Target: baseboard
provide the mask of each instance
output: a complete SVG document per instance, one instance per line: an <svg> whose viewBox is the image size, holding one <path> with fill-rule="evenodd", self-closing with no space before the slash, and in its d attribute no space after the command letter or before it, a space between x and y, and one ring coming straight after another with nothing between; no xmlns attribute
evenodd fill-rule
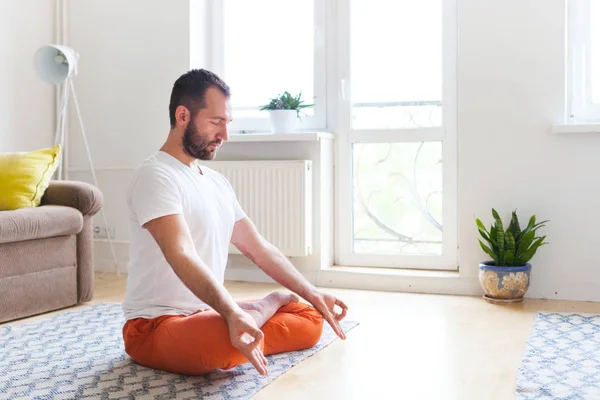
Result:
<svg viewBox="0 0 600 400"><path fill-rule="evenodd" d="M117 266L115 266L115 261L112 256L112 252L110 248L109 243L105 240L99 239L101 240L94 240L94 270L97 272L117 272L117 267L119 273L127 273L127 268L129 257L129 243L121 241L114 241L113 244L115 252Z"/></svg>
<svg viewBox="0 0 600 400"><path fill-rule="evenodd" d="M275 281L273 280L261 270L256 267L227 267L225 271L225 280L234 281L250 282L263 283L275 283Z"/></svg>
<svg viewBox="0 0 600 400"><path fill-rule="evenodd" d="M115 267L115 262L111 259L94 259L94 272L128 273L128 260L117 260L117 267Z"/></svg>
<svg viewBox="0 0 600 400"><path fill-rule="evenodd" d="M117 259L117 268L108 243L104 240L94 240L94 270L97 272L128 273L129 243L117 242L113 243ZM230 265L226 268L225 279L230 280L251 282L264 283L274 283L274 281L261 270L257 267L248 263L246 259L240 256L230 255ZM316 284L316 279L317 271L304 271L299 270L311 283ZM244 263L244 265L236 266L235 262Z"/></svg>
<svg viewBox="0 0 600 400"><path fill-rule="evenodd" d="M416 271L412 275L409 270L400 272L371 268L337 267L332 267L318 272L316 284L321 287L339 288L361 290L369 290L397 292L439 294L476 296L483 294L478 281L461 277L458 272L430 271Z"/></svg>
<svg viewBox="0 0 600 400"><path fill-rule="evenodd" d="M241 267L229 266L225 272L225 279L231 281L253 282L258 283L277 283L272 279L264 272L257 267ZM317 271L298 271L312 284L316 284Z"/></svg>
<svg viewBox="0 0 600 400"><path fill-rule="evenodd" d="M366 290L463 295L482 295L481 288L477 280L467 280L457 272L429 271L395 271L388 269L345 267L333 267L321 270L307 269L300 267L299 271L313 285L324 287ZM94 252L95 272L128 273L128 268L129 245L125 243L115 243L115 250L117 258L117 267L116 267L108 244L103 241L96 241ZM232 256L231 261L225 272L225 280L262 283L275 283L272 279L256 266L247 263L236 266L236 263L242 263L243 259Z"/></svg>

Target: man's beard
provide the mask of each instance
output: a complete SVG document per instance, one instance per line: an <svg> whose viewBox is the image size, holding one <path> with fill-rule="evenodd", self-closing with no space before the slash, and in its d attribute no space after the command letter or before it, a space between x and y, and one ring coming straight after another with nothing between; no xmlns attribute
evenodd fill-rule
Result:
<svg viewBox="0 0 600 400"><path fill-rule="evenodd" d="M210 142L205 138L199 134L194 124L190 121L185 129L182 141L182 147L186 154L200 160L213 160L216 154L216 149L211 151L209 147L214 144L219 144L219 141Z"/></svg>

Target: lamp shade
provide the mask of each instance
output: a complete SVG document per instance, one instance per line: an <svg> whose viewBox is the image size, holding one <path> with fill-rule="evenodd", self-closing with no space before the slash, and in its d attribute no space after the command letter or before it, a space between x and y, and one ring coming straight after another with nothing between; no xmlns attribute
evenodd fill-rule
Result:
<svg viewBox="0 0 600 400"><path fill-rule="evenodd" d="M63 82L76 71L77 60L79 55L76 51L69 47L60 45L48 45L40 48L35 55L35 68L37 73L43 81L51 84L55 84Z"/></svg>

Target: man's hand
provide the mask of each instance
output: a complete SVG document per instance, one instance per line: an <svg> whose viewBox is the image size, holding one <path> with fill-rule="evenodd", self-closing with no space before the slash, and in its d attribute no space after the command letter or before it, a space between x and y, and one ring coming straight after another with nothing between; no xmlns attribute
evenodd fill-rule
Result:
<svg viewBox="0 0 600 400"><path fill-rule="evenodd" d="M261 375L266 375L268 372L266 368L267 361L259 346L264 337L263 332L258 328L254 319L247 312L241 311L234 314L230 317L226 319L228 325L230 336L230 340L233 346L239 350L251 363Z"/></svg>
<svg viewBox="0 0 600 400"><path fill-rule="evenodd" d="M270 277L278 283L307 300L321 313L340 338L345 339L346 337L338 322L346 316L348 307L340 300L334 296L317 291L296 269L282 252L269 243L260 235L252 222L246 217L235 223L231 241L242 253L250 259ZM336 304L343 310L339 314L335 309Z"/></svg>
<svg viewBox="0 0 600 400"><path fill-rule="evenodd" d="M336 334L342 339L346 339L346 336L339 323L346 315L348 308L343 301L330 294L318 292L308 296L307 300L322 314L324 318L331 326ZM335 308L336 305L341 308L341 312L337 312Z"/></svg>

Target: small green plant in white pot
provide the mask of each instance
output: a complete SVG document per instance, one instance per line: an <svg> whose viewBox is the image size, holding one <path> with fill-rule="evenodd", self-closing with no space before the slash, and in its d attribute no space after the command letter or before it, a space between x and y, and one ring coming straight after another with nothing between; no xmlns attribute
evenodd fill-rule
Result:
<svg viewBox="0 0 600 400"><path fill-rule="evenodd" d="M302 94L301 92L294 97L287 91L282 95L278 95L277 97L270 99L269 103L260 108L261 112L265 110L269 111L271 130L274 133L292 133L296 126L297 122L300 118L300 114L304 108L311 107L314 105L310 104L303 104L304 102L301 98Z"/></svg>
<svg viewBox="0 0 600 400"><path fill-rule="evenodd" d="M479 242L482 250L493 259L479 264L479 279L481 286L485 293L484 297L488 302L497 304L522 302L530 284L532 267L530 261L536 253L540 246L547 244L544 240L546 236L537 237L536 233L547 221L536 223L536 215L531 216L526 227L522 231L516 211L512 211L512 217L506 230L496 209L491 209L494 222L488 232L481 220L475 219L480 234L485 243L480 238Z"/></svg>

